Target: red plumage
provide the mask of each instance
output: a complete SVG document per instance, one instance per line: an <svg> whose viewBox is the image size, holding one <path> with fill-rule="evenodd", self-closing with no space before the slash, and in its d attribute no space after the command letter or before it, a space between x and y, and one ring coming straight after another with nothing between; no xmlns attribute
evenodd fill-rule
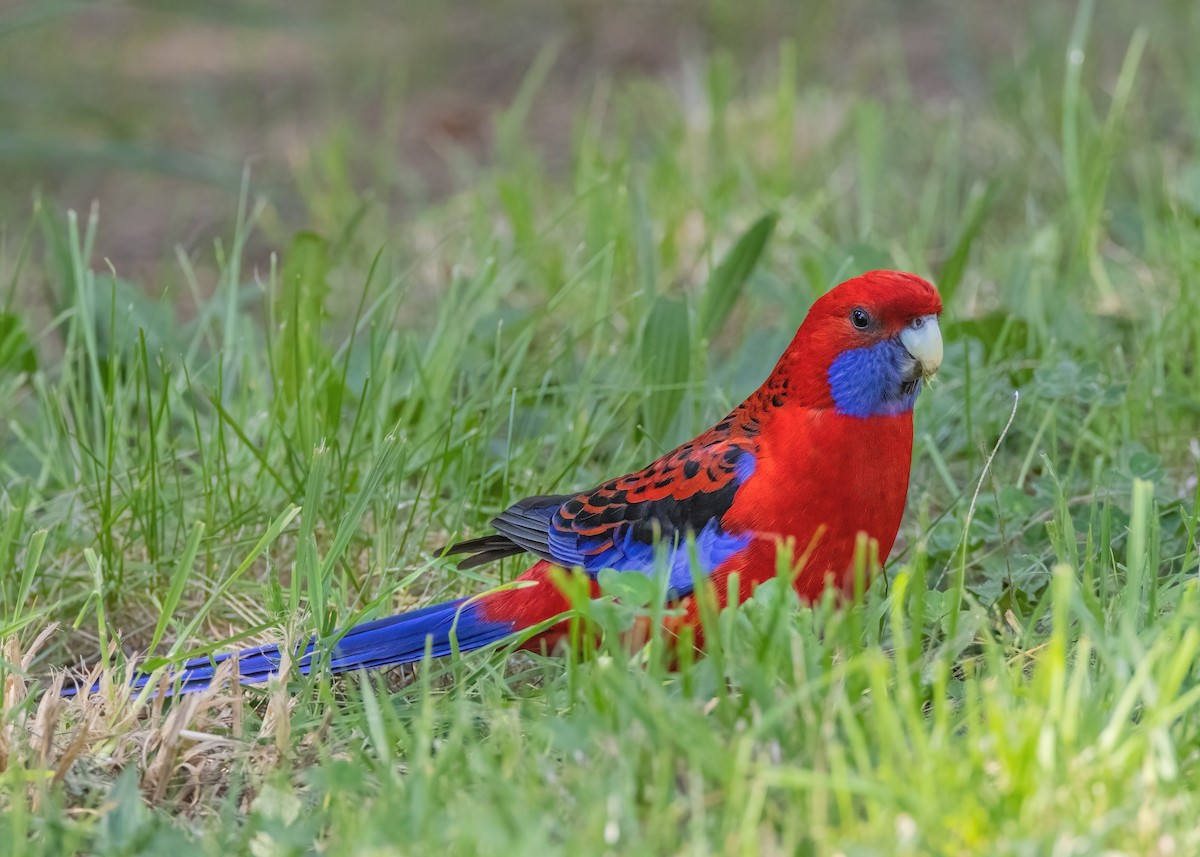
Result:
<svg viewBox="0 0 1200 857"><path fill-rule="evenodd" d="M781 545L796 559L795 589L803 600L816 599L828 584L846 591L861 534L866 536L879 561L887 557L901 522L908 485L912 444L912 408L924 377L937 370L943 352L937 318L942 306L934 286L911 274L877 270L841 284L815 302L793 340L764 384L716 426L638 471L578 494L532 497L515 504L492 521L496 533L453 546L446 552L469 553L465 566L528 552L539 558L519 579L521 586L368 622L337 633L332 641L311 640L291 654L294 670L308 673L319 654L333 672L419 661L425 656L484 647L559 616L571 606L556 584L557 570L578 567L590 577L593 595L600 569L651 575L665 569L671 599L684 607L679 623L691 625L699 642L703 635L693 591L697 577L710 587L719 607L725 605L730 575L738 574L737 600L747 599L759 583L775 577ZM236 655L242 683L260 682L277 672L283 659L277 646L264 646L239 653L188 660L168 677L174 691L188 692L209 686L219 663ZM552 648L565 629L562 622L527 642L528 647ZM133 684L143 686L151 676L139 676Z"/></svg>
<svg viewBox="0 0 1200 857"><path fill-rule="evenodd" d="M758 584L775 577L781 544L799 561L794 587L803 601L816 600L828 584L847 592L852 586L856 546L864 533L875 559L886 560L900 526L908 488L913 436L912 408L864 417L838 411L829 375L835 360L844 353L895 340L914 321L941 313L941 300L931 284L914 275L877 270L842 284L817 301L766 382L720 424L642 469L578 496L581 512L561 517L567 525L585 512L600 513L618 498L621 503L687 502L715 494L734 479L738 467L724 457L730 449L748 448L754 459L753 474L737 485L719 519L723 532L750 535L748 544L721 561L708 575L717 604L725 607L729 575L738 574L738 601L747 599ZM551 580L553 557L544 557L519 578L527 586L486 596L480 600L481 616L523 628L557 617L569 604ZM628 517L610 516L609 521L578 528L586 538L626 525ZM683 594L684 622L693 626L698 640L703 637L695 598ZM860 308L870 316L870 330L858 330L850 315ZM529 642L533 647L550 645L562 632L561 626ZM937 369L922 365L922 374Z"/></svg>

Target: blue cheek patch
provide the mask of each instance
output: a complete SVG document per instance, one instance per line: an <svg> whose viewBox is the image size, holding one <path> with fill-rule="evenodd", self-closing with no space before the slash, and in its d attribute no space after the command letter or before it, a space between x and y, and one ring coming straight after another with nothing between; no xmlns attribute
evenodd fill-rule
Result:
<svg viewBox="0 0 1200 857"><path fill-rule="evenodd" d="M897 415L912 410L921 387L920 380L906 389L906 370L912 359L898 340L888 339L869 347L850 350L841 353L830 366L828 377L836 411L841 414L862 418Z"/></svg>

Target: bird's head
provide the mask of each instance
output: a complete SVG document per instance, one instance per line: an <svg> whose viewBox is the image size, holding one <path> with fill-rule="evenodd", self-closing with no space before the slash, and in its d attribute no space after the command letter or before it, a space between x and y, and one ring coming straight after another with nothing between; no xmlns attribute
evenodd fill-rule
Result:
<svg viewBox="0 0 1200 857"><path fill-rule="evenodd" d="M896 415L911 410L924 380L938 371L944 353L938 318L943 308L935 286L913 274L891 271L872 271L842 283L818 299L811 308L789 351L793 357L789 370L801 391L801 400L811 406L829 406L846 415L861 417Z"/></svg>

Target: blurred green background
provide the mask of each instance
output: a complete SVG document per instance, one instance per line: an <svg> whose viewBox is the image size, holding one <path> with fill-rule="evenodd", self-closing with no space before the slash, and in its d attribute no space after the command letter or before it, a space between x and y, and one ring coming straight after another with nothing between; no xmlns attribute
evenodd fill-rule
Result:
<svg viewBox="0 0 1200 857"><path fill-rule="evenodd" d="M57 207L102 208L96 258L110 259L119 274L153 288L163 263L173 267L176 246L203 264L214 239L231 232L243 170L249 169L252 189L270 200L255 251L283 245L296 227L336 232L359 203L385 211L392 230L401 231L404 214L466 186L492 160L497 143L497 116L507 108L540 58L546 65L531 93L524 133L548 172L563 173L598 90L652 81L666 86L678 104L654 103L667 97L644 94L638 134L652 135L656 111L683 111L686 122L705 122L713 61L732 65L730 97L773 87L783 39L789 40L790 71L805 99L797 106L794 159L845 131L848 108L860 97L883 99L938 116L958 111L981 123L961 144L975 151L975 165L983 177L1019 146L1029 171L1056 172L1055 142L1042 136L1059 128L1068 38L1075 10L1073 3L960 3L949 0L766 2L660 0L594 3L583 0L450 3L415 0L406 3L72 2L10 0L0 14L0 213L10 235L26 219L35 193ZM1145 61L1137 118L1186 150L1197 96L1194 60L1195 3L1175 0L1151 4L1099 3L1087 38L1084 80L1098 92L1111 88L1134 30L1147 26L1153 47ZM916 141L893 138L887 146L900 149ZM987 119L1004 114L1004 129Z"/></svg>

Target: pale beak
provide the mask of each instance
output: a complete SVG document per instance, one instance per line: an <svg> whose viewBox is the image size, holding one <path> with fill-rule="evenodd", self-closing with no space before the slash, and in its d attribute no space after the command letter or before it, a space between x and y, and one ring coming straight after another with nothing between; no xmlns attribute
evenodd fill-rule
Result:
<svg viewBox="0 0 1200 857"><path fill-rule="evenodd" d="M912 319L900 334L900 339L903 346L919 365L921 375L925 377L932 376L940 367L943 357L943 343L937 315L931 314Z"/></svg>

